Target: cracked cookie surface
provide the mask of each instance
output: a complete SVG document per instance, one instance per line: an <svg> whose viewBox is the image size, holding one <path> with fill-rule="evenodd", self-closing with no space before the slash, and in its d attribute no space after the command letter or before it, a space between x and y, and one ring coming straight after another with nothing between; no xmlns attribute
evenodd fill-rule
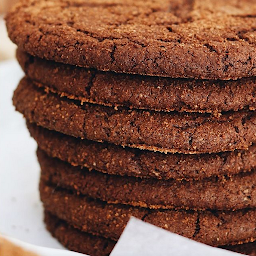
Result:
<svg viewBox="0 0 256 256"><path fill-rule="evenodd" d="M82 194L108 202L116 204L118 203L125 204L153 209L191 209L202 210L206 209L229 210L234 210L246 208L256 208L256 193L255 189L256 179L256 171L230 176L213 177L209 179L181 181L171 179L167 181L152 179L143 179L131 177L115 175L103 174L94 170L90 171L86 168L74 167L69 164L58 159L49 157L44 151L38 149L37 153L38 159L41 169L41 179L68 189L74 191L74 193Z"/></svg>
<svg viewBox="0 0 256 256"><path fill-rule="evenodd" d="M44 216L45 215L44 221L45 221L47 228L53 236L57 238L64 246L71 250L76 251L87 254L98 256L108 256L110 253L116 242L116 241L99 236L94 236L88 233L80 231L80 230L73 227L66 222L58 218L45 210ZM255 248L256 242L247 243L236 245L223 246L223 248L229 250L241 253L252 256L255 256L256 251Z"/></svg>
<svg viewBox="0 0 256 256"><path fill-rule="evenodd" d="M72 99L77 99L83 102L89 102L113 107L123 106L131 108L155 110L161 111L200 112L212 112L216 113L226 111L236 111L242 109L249 109L254 110L256 106L256 77L246 78L234 81L223 81L184 79L177 79L121 74L117 74L113 72L102 72L58 63L37 58L19 50L17 50L17 57L20 64L27 76L39 87L45 87L49 90Z"/></svg>
<svg viewBox="0 0 256 256"><path fill-rule="evenodd" d="M168 210L152 210L143 208L121 205L108 204L101 201L92 199L85 196L77 196L66 190L59 188L55 184L51 185L47 184L41 180L40 187L40 195L45 209L58 217L68 222L78 229L92 234L106 237L114 240L118 240L130 217L133 216L160 227L183 236L211 245L217 246L227 244L235 244L242 241L252 241L256 239L255 223L256 219L256 213L255 209L246 209L234 211L202 211Z"/></svg>
<svg viewBox="0 0 256 256"><path fill-rule="evenodd" d="M77 101L59 97L58 95L51 93L47 93L33 85L33 82L24 77L20 83L14 94L13 101L17 110L22 113L29 122L34 122L43 127L76 137L100 142L104 141L120 145L156 151L175 153L209 153L227 151L231 151L237 149L247 149L256 139L256 113L253 111L246 111L228 112L218 116L209 114L172 112L168 113L142 110L131 110L124 108L117 110L113 108L85 103L82 105Z"/></svg>
<svg viewBox="0 0 256 256"><path fill-rule="evenodd" d="M9 36L22 50L39 57L65 63L107 71L148 75L175 77L213 79L234 79L256 75L255 33L256 29L256 6L253 0L236 1L232 0L221 1L211 0L204 1L196 0L160 0L156 1L130 0L126 1L116 0L92 0L88 1L76 0L50 0L46 1L38 0L22 1L9 12L6 18Z"/></svg>
<svg viewBox="0 0 256 256"><path fill-rule="evenodd" d="M174 154L170 153L166 154L144 150L135 149L127 147L125 148L107 143L102 143L86 140L81 140L76 138L43 128L31 123L26 123L31 135L36 141L40 149L44 150L49 156L58 158L69 163L74 166L79 166L97 170L104 173L119 175L123 176L125 175L146 178L153 178L166 180L171 179L184 179L188 180L193 179L197 180L213 176L230 175L236 174L242 172L248 172L256 167L256 145L252 145L248 150L238 150L231 152L223 152L215 154Z"/></svg>

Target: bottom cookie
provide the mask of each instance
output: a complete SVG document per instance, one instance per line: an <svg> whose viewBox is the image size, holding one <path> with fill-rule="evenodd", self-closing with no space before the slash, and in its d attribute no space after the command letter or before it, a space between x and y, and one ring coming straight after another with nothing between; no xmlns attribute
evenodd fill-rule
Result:
<svg viewBox="0 0 256 256"><path fill-rule="evenodd" d="M40 195L45 209L57 217L66 221L83 232L87 232L99 236L103 236L112 240L118 240L131 216L141 219L151 224L158 226L167 230L189 238L213 246L220 246L228 244L238 244L242 242L250 242L255 241L256 237L255 225L256 219L256 211L252 209L247 209L227 212L221 211L203 211L167 210L154 210L118 204L112 204L93 199L85 196L81 196L74 194L70 191L61 188L56 184L48 184L41 180L40 185Z"/></svg>
<svg viewBox="0 0 256 256"><path fill-rule="evenodd" d="M45 210L45 223L47 228L52 235L62 244L70 250L83 253L88 254L92 256L105 256L109 255L113 248L116 242L110 239L107 239L99 236L95 236L85 232L83 232L70 226L64 221L59 219L50 213ZM256 256L256 242L251 242L253 243L248 243L239 245L229 246L223 246L222 248L252 256Z"/></svg>
<svg viewBox="0 0 256 256"><path fill-rule="evenodd" d="M98 236L95 236L85 232L79 231L81 230L76 229L69 225L64 221L58 218L45 210L44 215L44 219L46 226L48 230L52 235L54 237L63 245L70 250L78 252L87 254L93 256L105 256L109 255L113 248L116 242L112 240Z"/></svg>

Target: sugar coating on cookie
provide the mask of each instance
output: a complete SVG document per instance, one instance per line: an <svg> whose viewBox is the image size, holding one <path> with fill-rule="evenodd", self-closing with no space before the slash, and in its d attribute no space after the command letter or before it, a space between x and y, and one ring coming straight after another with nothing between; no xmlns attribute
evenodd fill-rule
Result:
<svg viewBox="0 0 256 256"><path fill-rule="evenodd" d="M209 114L193 113L181 113L175 112L169 113L140 110L131 110L124 108L118 110L108 107L86 103L82 105L78 102L63 98L55 94L46 92L42 89L35 87L30 79L24 78L20 83L14 94L13 101L16 109L24 115L27 120L49 129L58 131L68 135L101 142L103 141L119 145L168 153L210 153L227 151L231 151L237 149L247 149L256 139L256 112L250 111L227 112L219 116Z"/></svg>
<svg viewBox="0 0 256 256"><path fill-rule="evenodd" d="M255 33L254 27L256 10L255 2L251 0L238 1L230 0L222 1L210 0L204 1L196 0L192 1L162 0L158 1L130 0L126 1L116 0L92 0L88 1L76 0L50 0L46 1L38 0L20 1L6 17L8 33L13 42L17 44L20 49L39 57L59 62L107 71L148 75L175 77L209 79L236 79L244 77L255 76L256 72Z"/></svg>
<svg viewBox="0 0 256 256"><path fill-rule="evenodd" d="M126 148L108 143L103 143L91 141L84 139L84 140L46 129L35 124L27 122L27 126L32 137L36 140L38 147L46 152L49 156L58 158L69 163L74 166L80 166L88 168L89 170L94 169L104 173L124 176L128 175L143 178L153 178L166 180L171 179L199 180L208 177L226 175L232 175L243 172L248 172L252 170L256 167L256 144L252 145L248 150L237 150L230 152L224 152L208 154L174 154L170 153L166 154L152 151L135 149L127 147Z"/></svg>
<svg viewBox="0 0 256 256"><path fill-rule="evenodd" d="M65 96L69 98L91 103L114 107L116 108L124 106L129 108L154 110L168 112L172 111L187 112L199 112L218 113L228 111L236 111L244 109L254 110L256 106L256 98L255 94L256 88L256 77L246 78L234 81L182 79L177 79L123 74L119 74L112 72L103 72L49 61L32 56L19 50L17 50L17 57L20 64L27 76L32 80L36 86L47 88L47 90L57 93L62 97Z"/></svg>
<svg viewBox="0 0 256 256"><path fill-rule="evenodd" d="M169 180L143 179L123 176L105 174L84 168L79 167L74 167L69 164L58 159L49 157L45 152L39 149L37 153L39 163L41 167L41 179L45 181L50 181L64 188L71 190L75 193L87 195L93 198L97 198L109 203L117 203L147 208L154 209L191 209L202 210L206 209L223 210L235 210L247 208L256 208L255 191L254 186L256 179L256 171L230 176L226 176L215 177L208 179L184 181L176 180Z"/></svg>

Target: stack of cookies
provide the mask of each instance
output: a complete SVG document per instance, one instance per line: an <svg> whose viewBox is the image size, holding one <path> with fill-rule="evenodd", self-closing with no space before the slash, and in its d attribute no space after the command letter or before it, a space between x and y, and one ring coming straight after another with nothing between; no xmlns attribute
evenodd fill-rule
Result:
<svg viewBox="0 0 256 256"><path fill-rule="evenodd" d="M50 233L69 249L93 255L108 255L121 234L130 217L133 216L173 232L206 244L253 253L256 239L256 149L256 92L256 33L256 5L253 0L242 1L190 0L127 1L111 0L30 0L19 3L7 16L7 26L10 38L18 45L17 58L26 75L21 81L14 94L13 101L16 109L24 115L31 135L38 143L37 155L41 168L40 192L45 211L45 223Z"/></svg>

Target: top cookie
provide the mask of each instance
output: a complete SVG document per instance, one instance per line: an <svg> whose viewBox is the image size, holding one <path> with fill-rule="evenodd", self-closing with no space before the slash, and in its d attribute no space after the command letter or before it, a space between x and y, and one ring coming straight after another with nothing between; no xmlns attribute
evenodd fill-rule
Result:
<svg viewBox="0 0 256 256"><path fill-rule="evenodd" d="M209 79L235 79L256 75L256 5L254 0L207 0L203 1L197 0L135 0L87 0L23 0L6 16L7 26L10 38L23 50L35 56L60 62L106 71L158 76Z"/></svg>

